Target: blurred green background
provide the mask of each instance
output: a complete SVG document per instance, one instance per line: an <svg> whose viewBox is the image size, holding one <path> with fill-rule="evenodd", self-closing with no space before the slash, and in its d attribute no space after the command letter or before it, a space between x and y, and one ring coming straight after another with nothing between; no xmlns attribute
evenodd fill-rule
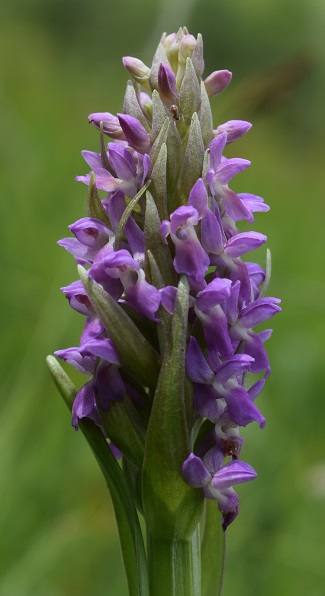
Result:
<svg viewBox="0 0 325 596"><path fill-rule="evenodd" d="M126 587L117 543L115 523L105 485L81 434L71 430L69 415L50 378L44 363L46 354L78 342L82 321L68 306L58 288L76 279L74 260L56 245L56 240L67 235L68 224L85 215L85 188L74 181L74 176L88 171L80 155L81 149L98 150L98 133L86 123L90 111L120 111L127 75L121 64L122 55L134 55L149 63L162 31L172 32L185 23L193 34L202 33L205 41L206 73L226 67L234 72L233 83L213 104L215 125L236 117L253 121L253 131L229 149L228 154L253 160L251 169L237 178L233 189L261 194L271 206L270 214L257 214L253 229L268 234L273 257L273 275L270 293L283 299L283 314L273 320L274 334L268 345L273 373L258 404L269 421L263 433L254 424L245 431L244 457L258 472L258 480L239 489L242 513L228 531L227 562L224 596L322 596L325 592L325 541L324 356L324 196L325 4L319 0L232 0L226 3L209 0L150 1L74 0L5 0L1 5L0 40L1 171L2 373L0 444L0 596L78 596L126 595Z"/></svg>

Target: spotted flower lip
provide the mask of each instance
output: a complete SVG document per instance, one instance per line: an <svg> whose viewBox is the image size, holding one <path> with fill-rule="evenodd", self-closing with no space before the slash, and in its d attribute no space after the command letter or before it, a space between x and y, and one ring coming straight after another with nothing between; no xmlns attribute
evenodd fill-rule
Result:
<svg viewBox="0 0 325 596"><path fill-rule="evenodd" d="M122 455L137 479L132 485L149 525L157 529L157 511L169 536L190 536L195 528L188 528L179 512L192 499L193 519L197 520L201 513L200 499L217 500L224 531L239 514L239 498L233 487L257 477L254 469L242 459L244 450L241 428L255 422L263 430L266 421L257 401L271 371L265 344L273 331L258 327L281 311L280 300L266 294L270 276L270 260L267 252L266 267L254 262L255 250L262 256L267 237L248 226L270 209L263 198L249 192L236 192L230 187L235 176L239 179L250 166L250 160L230 156L228 145L238 140L250 130L251 123L236 119L214 125L209 99L219 94L230 84L232 72L217 69L203 80L204 61L202 36L192 36L185 27L163 37L149 66L136 57L125 56L122 63L134 82L128 81L121 113L93 112L88 119L100 132L98 151L81 151L89 172L75 178L86 185L88 217L82 217L69 226L71 237L60 239L58 244L72 254L77 263L81 280L61 288L71 307L86 318L79 345L55 351L55 355L89 377L76 395L72 410L72 424L77 429L83 418L90 418L117 454ZM183 479L175 492L172 485L182 468ZM164 495L156 487L165 486ZM171 495L180 502L169 501Z"/></svg>

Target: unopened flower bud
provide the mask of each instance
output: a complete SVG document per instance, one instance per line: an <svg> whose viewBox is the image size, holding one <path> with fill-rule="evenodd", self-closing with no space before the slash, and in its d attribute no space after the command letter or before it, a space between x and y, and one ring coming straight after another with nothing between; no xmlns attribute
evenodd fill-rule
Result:
<svg viewBox="0 0 325 596"><path fill-rule="evenodd" d="M227 70L218 70L220 71L215 71L208 76L205 80L205 84L207 93L210 98L218 94L222 91L228 86L230 82L232 77L232 73Z"/></svg>
<svg viewBox="0 0 325 596"><path fill-rule="evenodd" d="M227 122L218 126L216 130L213 131L213 135L217 136L225 132L227 133L227 144L234 142L248 132L252 126L252 124L246 121L238 120L231 120Z"/></svg>
<svg viewBox="0 0 325 596"><path fill-rule="evenodd" d="M160 64L158 75L158 83L159 93L164 102L169 106L173 105L177 100L178 95L176 85L176 79L174 74L172 70L168 65Z"/></svg>
<svg viewBox="0 0 325 596"><path fill-rule="evenodd" d="M118 119L128 143L137 151L140 153L145 153L148 148L150 144L150 138L146 131L142 125L137 119L132 116L125 114L118 114Z"/></svg>
<svg viewBox="0 0 325 596"><path fill-rule="evenodd" d="M149 79L150 73L150 69L140 60L134 57L122 57L122 61L125 68L136 82L143 85L147 83Z"/></svg>
<svg viewBox="0 0 325 596"><path fill-rule="evenodd" d="M109 113L93 113L88 116L89 123L93 124L96 128L100 129L100 123L103 122L103 132L112 138L117 139L125 139L124 134L117 117Z"/></svg>
<svg viewBox="0 0 325 596"><path fill-rule="evenodd" d="M178 58L179 48L181 37L183 34L181 29L177 34L175 33L169 35L164 39L163 44L169 61L172 68L175 73L177 70L178 62Z"/></svg>
<svg viewBox="0 0 325 596"><path fill-rule="evenodd" d="M179 50L179 54L178 58L179 62L186 63L186 59L191 57L196 46L196 40L194 36L190 34L186 34L188 35L184 35L181 41Z"/></svg>

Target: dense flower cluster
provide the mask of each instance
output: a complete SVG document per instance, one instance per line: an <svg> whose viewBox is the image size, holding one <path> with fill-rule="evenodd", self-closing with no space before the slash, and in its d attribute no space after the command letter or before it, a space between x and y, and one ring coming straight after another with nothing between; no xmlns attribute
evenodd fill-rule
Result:
<svg viewBox="0 0 325 596"><path fill-rule="evenodd" d="M173 314L179 277L186 274L190 288L187 336L186 371L192 394L187 420L191 451L183 465L182 476L191 487L202 489L206 499L217 499L225 529L238 514L238 498L233 485L253 479L256 475L252 467L240 459L242 444L240 429L255 420L262 429L266 421L254 402L271 370L264 345L272 330L254 331L255 327L267 320L280 310L278 299L264 296L268 275L257 263L242 261L242 256L259 248L266 240L265 235L253 231L239 232L236 224L241 220L254 221L254 213L269 210L262 198L248 193L236 193L228 187L232 178L251 164L246 159L228 158L223 155L226 146L246 133L252 127L248 122L233 120L213 128L209 98L221 92L231 81L231 73L226 70L215 71L203 81L203 48L201 36L196 39L183 28L177 34L163 35L150 69L136 58L126 57L122 62L134 81L128 83L121 114L92 113L88 120L100 131L101 149L99 153L83 151L83 157L93 172L76 179L89 186L88 215L69 226L73 236L59 241L87 271L88 277L101 286L150 345L159 360L165 348L161 330ZM79 280L62 289L72 308L87 317L79 346L57 351L56 355L90 377L78 393L74 402L72 424L77 429L80 418L89 417L101 428L115 453L121 453L135 465L140 472L151 406L155 397L155 385L137 377L113 339L112 330ZM123 405L123 416L129 420L129 427L121 425L115 405ZM249 383L247 373L259 375ZM136 438L130 444L130 427ZM105 134L114 140L105 143ZM105 191L102 199L96 191Z"/></svg>

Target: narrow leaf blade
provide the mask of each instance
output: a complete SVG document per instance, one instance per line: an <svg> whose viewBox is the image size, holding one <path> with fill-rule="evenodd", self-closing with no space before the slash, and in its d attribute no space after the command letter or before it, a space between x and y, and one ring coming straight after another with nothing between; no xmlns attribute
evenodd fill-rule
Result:
<svg viewBox="0 0 325 596"><path fill-rule="evenodd" d="M126 572L130 596L149 596L147 561L140 527L136 509L121 469L110 450L100 429L90 420L85 418L79 421L79 427L86 439L97 461L106 481L112 500L117 522L123 559ZM47 363L55 383L68 408L71 409L77 391L68 376L53 356L47 356Z"/></svg>
<svg viewBox="0 0 325 596"><path fill-rule="evenodd" d="M80 264L78 267L80 278L89 297L97 313L104 325L119 355L122 365L126 370L130 374L143 385L150 388L155 388L159 370L159 357L157 353L151 345L143 336L133 322L114 299L98 284L88 276L86 271Z"/></svg>
<svg viewBox="0 0 325 596"><path fill-rule="evenodd" d="M184 396L185 357L188 310L189 288L186 276L182 276L178 288L174 313L172 318L170 331L166 345L148 427L143 470L143 501L145 516L152 536L164 540L176 536L187 540L192 534L201 516L202 498L201 492L188 486L182 478L182 465L189 453L189 440L186 420Z"/></svg>

